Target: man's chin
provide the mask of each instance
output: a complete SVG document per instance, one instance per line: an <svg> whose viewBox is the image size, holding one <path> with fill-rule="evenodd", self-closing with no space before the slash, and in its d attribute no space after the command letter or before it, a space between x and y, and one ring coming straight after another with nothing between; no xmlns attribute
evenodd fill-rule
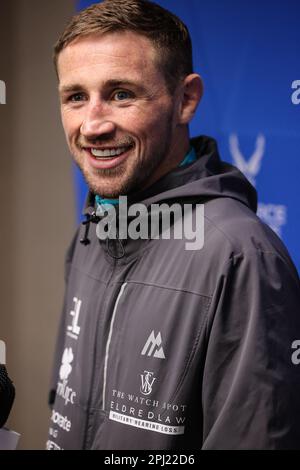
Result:
<svg viewBox="0 0 300 470"><path fill-rule="evenodd" d="M97 184L89 184L88 182L89 189L95 194L99 195L103 198L108 199L118 199L120 195L124 195L124 190L121 189L123 188L114 188L112 191L112 188L107 188L106 186Z"/></svg>
<svg viewBox="0 0 300 470"><path fill-rule="evenodd" d="M85 179L90 190L95 194L99 195L104 198L109 199L117 199L121 195L126 195L128 191L127 185L119 181L114 181L114 178L101 178L101 181L99 181L99 178L92 178L85 176Z"/></svg>
<svg viewBox="0 0 300 470"><path fill-rule="evenodd" d="M93 193L107 199L116 199L120 196L128 195L134 193L140 189L141 185L141 180L137 177L136 172L129 174L125 172L125 168L118 167L118 168L96 171L85 168L81 168L82 173L89 188Z"/></svg>

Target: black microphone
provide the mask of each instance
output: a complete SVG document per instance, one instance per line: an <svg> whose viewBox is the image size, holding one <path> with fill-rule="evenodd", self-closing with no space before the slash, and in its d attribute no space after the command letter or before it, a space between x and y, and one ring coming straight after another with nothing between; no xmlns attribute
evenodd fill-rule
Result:
<svg viewBox="0 0 300 470"><path fill-rule="evenodd" d="M5 365L0 364L0 429L4 426L7 420L11 410L14 401L15 395L15 388L12 382L7 373Z"/></svg>

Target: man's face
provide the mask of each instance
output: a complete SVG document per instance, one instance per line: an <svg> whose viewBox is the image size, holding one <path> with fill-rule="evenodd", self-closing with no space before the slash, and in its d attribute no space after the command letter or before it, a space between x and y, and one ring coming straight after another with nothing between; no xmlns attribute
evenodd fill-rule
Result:
<svg viewBox="0 0 300 470"><path fill-rule="evenodd" d="M104 197L115 197L145 188L176 166L184 156L176 135L178 100L168 92L164 77L155 60L156 53L151 43L147 38L131 32L116 32L98 36L91 36L75 41L61 51L58 60L59 85L62 120L68 144L76 162L81 169L90 188L96 193Z"/></svg>

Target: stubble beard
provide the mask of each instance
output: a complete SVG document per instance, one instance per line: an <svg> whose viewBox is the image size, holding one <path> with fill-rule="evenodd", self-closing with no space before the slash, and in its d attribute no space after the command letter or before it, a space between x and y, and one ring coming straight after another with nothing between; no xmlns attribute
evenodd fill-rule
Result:
<svg viewBox="0 0 300 470"><path fill-rule="evenodd" d="M117 198L122 195L130 195L144 188L154 172L166 155L167 148L165 148L160 152L155 154L152 158L147 161L147 165L142 161L135 162L135 167L129 173L127 177L124 176L126 172L126 162L122 163L117 168L93 170L93 172L85 168L84 164L76 159L76 162L83 174L85 180L90 190L95 194L101 195L101 197L111 199ZM100 182L104 180L105 178L106 182Z"/></svg>
<svg viewBox="0 0 300 470"><path fill-rule="evenodd" d="M130 195L145 188L155 171L164 160L168 153L172 135L171 124L171 117L165 133L164 141L161 140L157 145L153 155L149 156L147 160L142 160L135 156L136 160L134 163L134 167L129 169L129 173L126 178L124 176L128 162L127 160L115 168L94 170L92 172L85 167L84 162L80 156L73 153L75 162L79 167L90 190L95 194L99 195L104 198L114 199L120 196ZM108 181L103 183L98 179L105 179ZM130 160L130 156L127 158Z"/></svg>

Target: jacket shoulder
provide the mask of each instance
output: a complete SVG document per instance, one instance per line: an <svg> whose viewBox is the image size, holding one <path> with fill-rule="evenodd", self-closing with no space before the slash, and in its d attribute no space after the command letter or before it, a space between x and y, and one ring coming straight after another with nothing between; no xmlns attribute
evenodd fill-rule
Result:
<svg viewBox="0 0 300 470"><path fill-rule="evenodd" d="M235 255L253 251L269 253L276 253L284 258L287 262L291 262L289 254L283 243L276 233L267 225L250 209L245 205L238 201L230 198L220 198L208 203L205 208L206 239L208 245L210 240L216 242L223 243L223 250L225 246Z"/></svg>

